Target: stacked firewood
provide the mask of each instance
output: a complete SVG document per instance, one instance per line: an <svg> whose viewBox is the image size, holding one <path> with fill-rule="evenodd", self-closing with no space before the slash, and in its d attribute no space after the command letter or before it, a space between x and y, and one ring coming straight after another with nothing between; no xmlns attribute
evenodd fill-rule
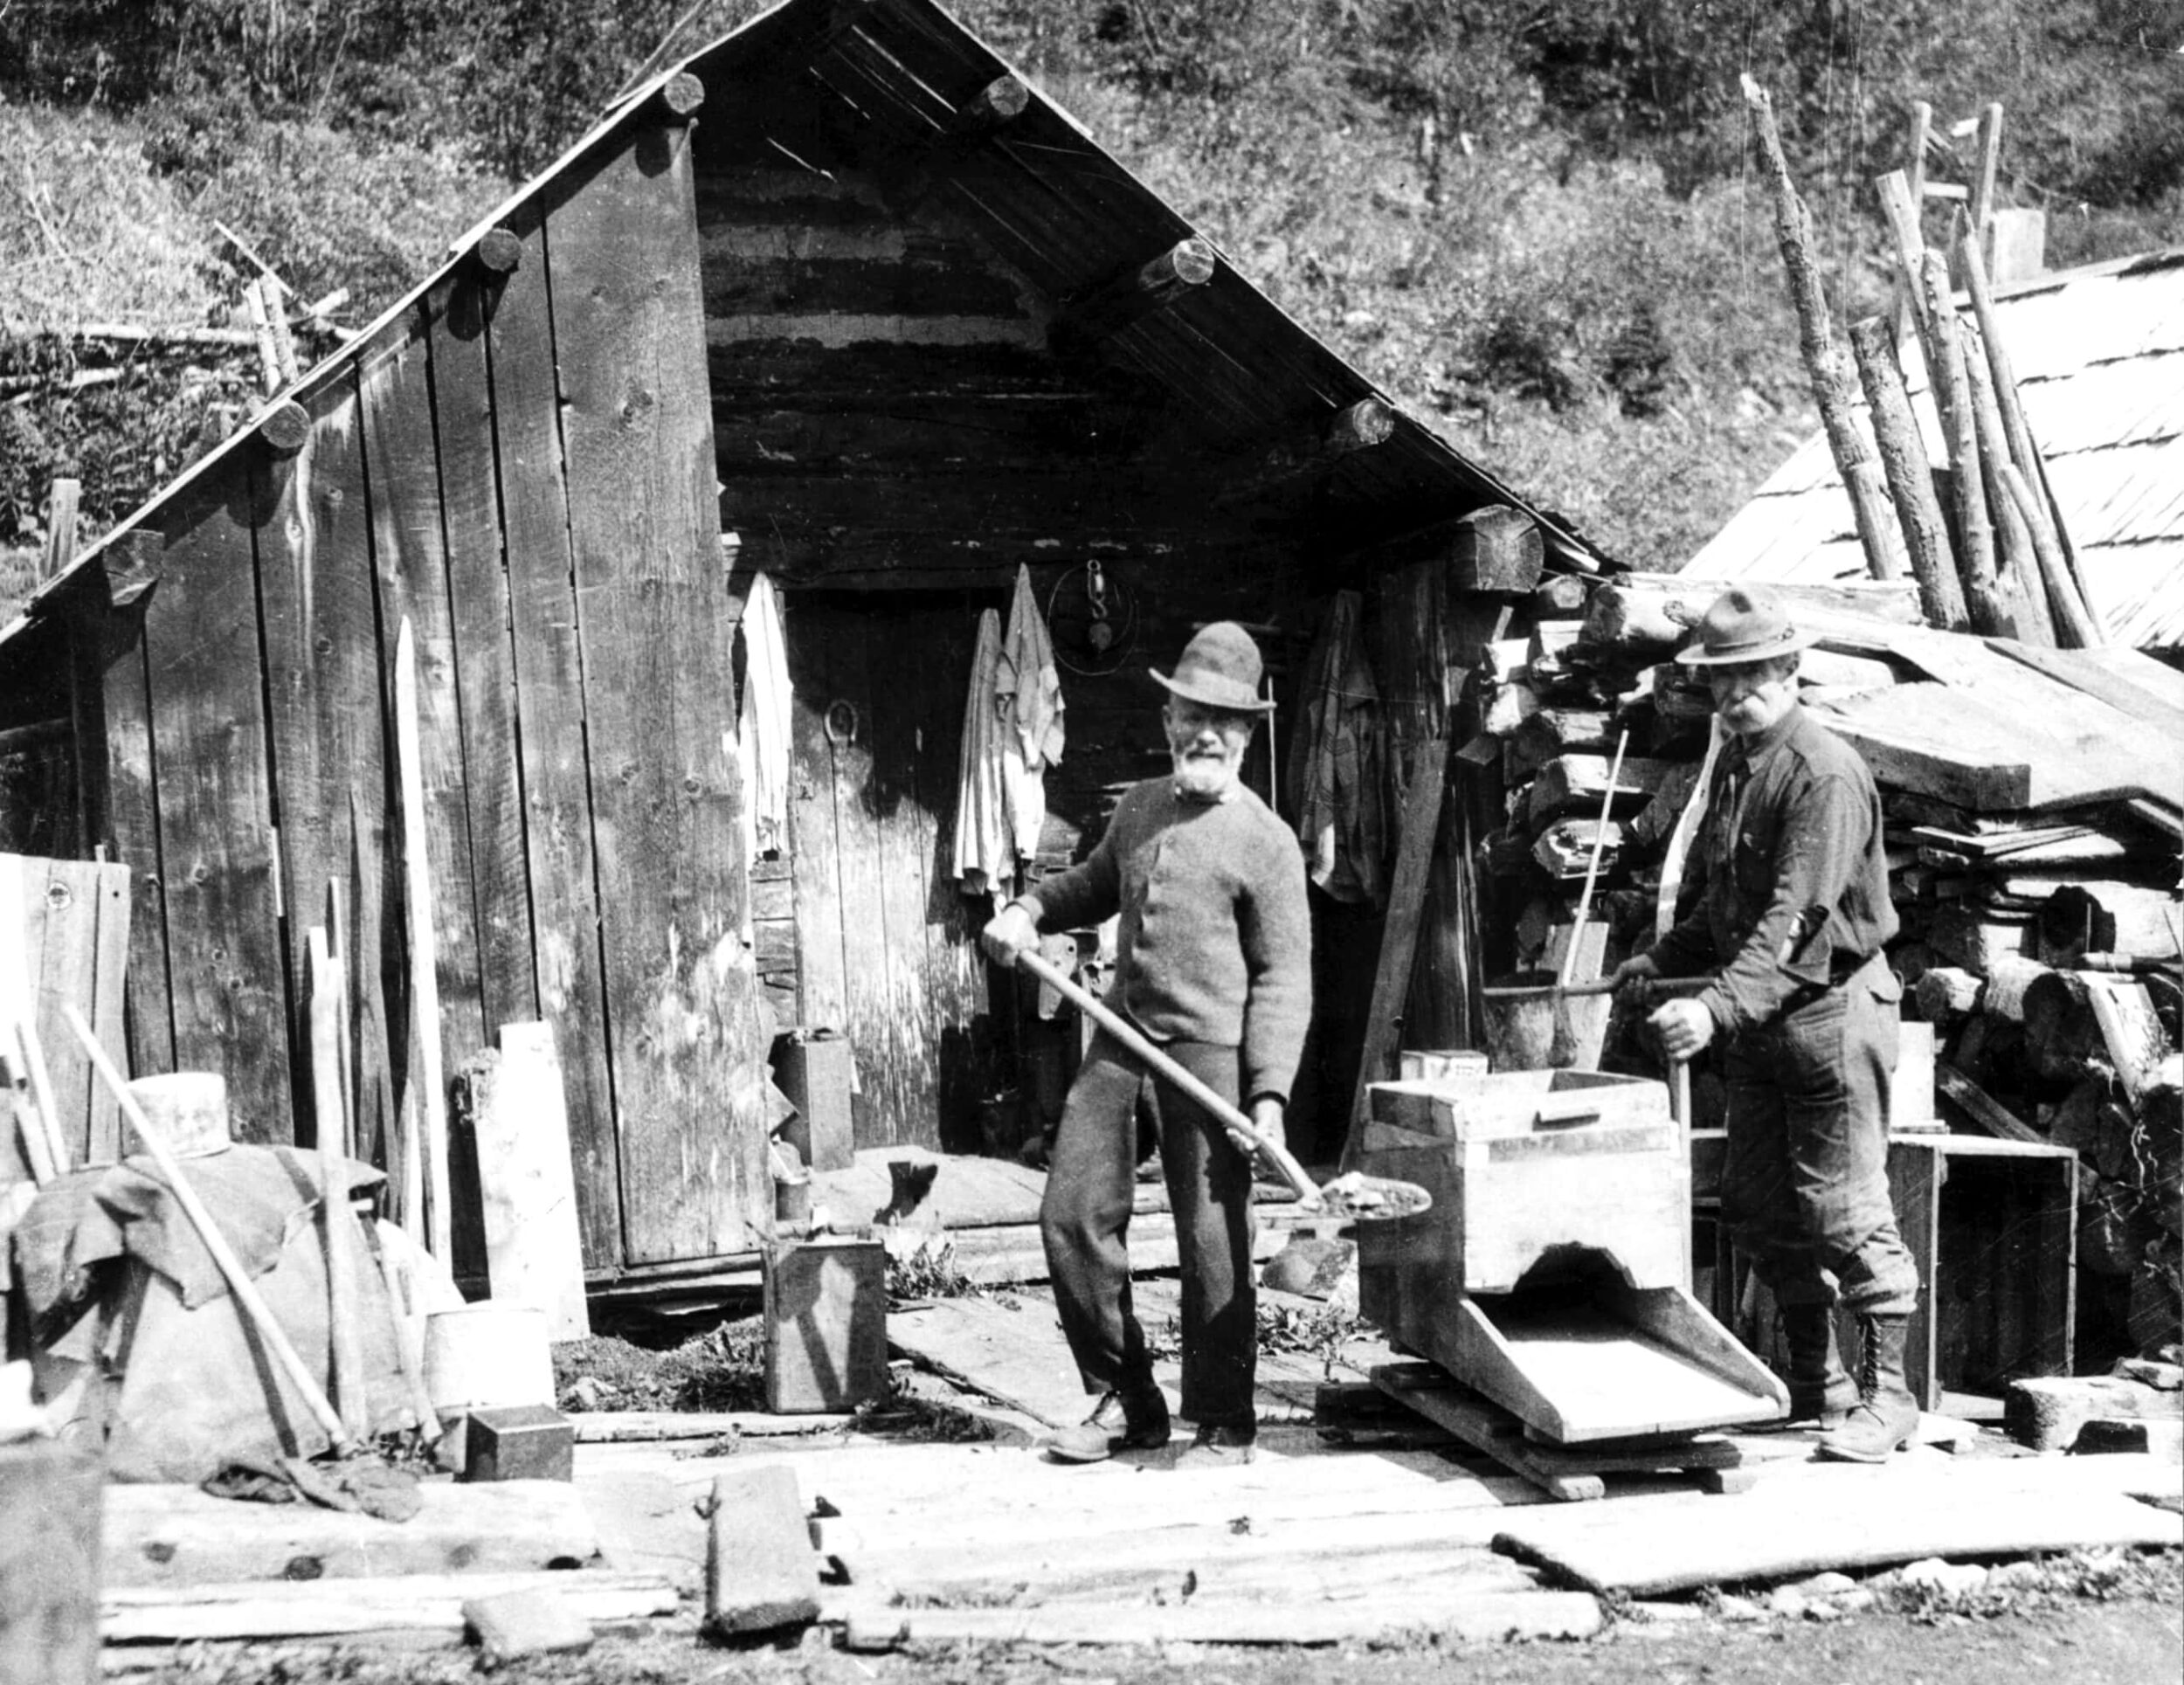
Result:
<svg viewBox="0 0 2184 1685"><path fill-rule="evenodd" d="M1880 777L1893 898L1902 925L1890 957L1908 986L1904 1016L1933 1029L1940 1119L1955 1128L2074 1146L2084 1161L2079 1251L2088 1336L2122 1350L2173 1338L2178 1313L2180 1089L2174 839L2126 800L2036 811L1974 812L1890 783ZM1592 916L1569 981L1594 977L1653 938L1666 878L1682 879L1672 839L1698 791L1712 708L1702 679L1672 656L1718 586L1631 575L1593 587L1581 614L1540 620L1529 639L1495 643L1466 697L1478 734L1460 756L1474 799L1500 812L1480 847L1483 951L1492 984L1560 971L1596 843L1600 855ZM1908 591L1788 590L1794 616L1837 629L1800 659L1801 691L1810 705L1915 677L1883 654L1890 629L1918 618ZM1602 1043L1562 1037L1552 1062L1639 1053L1628 1040ZM1700 1127L1714 1122L1718 1094L1702 1070L1693 1093Z"/></svg>

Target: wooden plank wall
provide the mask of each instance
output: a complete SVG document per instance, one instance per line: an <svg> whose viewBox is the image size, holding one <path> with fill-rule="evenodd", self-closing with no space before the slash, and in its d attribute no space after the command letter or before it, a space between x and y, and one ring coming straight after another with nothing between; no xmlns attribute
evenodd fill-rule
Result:
<svg viewBox="0 0 2184 1685"><path fill-rule="evenodd" d="M452 1070L513 1019L549 1018L567 1072L586 1263L596 1271L742 1251L771 1199L763 1180L762 1064L752 962L743 945L738 788L723 731L733 717L726 582L719 563L687 128L646 125L515 217L525 261L509 276L460 267L298 393L313 421L304 448L283 459L252 440L186 485L121 555L161 582L107 673L104 805L135 900L129 1042L136 1069L217 1069L227 1076L238 1139L312 1139L302 954L334 881L350 915L376 898L384 940L362 966L384 989L396 1084L412 1067L387 711L397 626L415 629L444 1058Z"/></svg>

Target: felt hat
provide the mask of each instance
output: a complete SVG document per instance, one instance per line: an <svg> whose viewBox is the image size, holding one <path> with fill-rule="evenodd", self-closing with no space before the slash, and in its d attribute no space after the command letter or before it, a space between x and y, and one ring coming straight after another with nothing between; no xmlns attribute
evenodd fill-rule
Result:
<svg viewBox="0 0 2184 1685"><path fill-rule="evenodd" d="M1258 694L1263 666L1260 652L1250 634L1234 622L1215 622L1200 629L1185 646L1171 676L1151 669L1151 676L1171 693L1209 708L1241 713L1271 713L1274 704Z"/></svg>
<svg viewBox="0 0 2184 1685"><path fill-rule="evenodd" d="M1818 641L1815 635L1800 632L1792 623L1786 605L1776 593L1766 588L1731 587L1717 598L1697 624L1697 641L1680 651L1676 659L1685 666L1705 666L1756 662L1801 650Z"/></svg>

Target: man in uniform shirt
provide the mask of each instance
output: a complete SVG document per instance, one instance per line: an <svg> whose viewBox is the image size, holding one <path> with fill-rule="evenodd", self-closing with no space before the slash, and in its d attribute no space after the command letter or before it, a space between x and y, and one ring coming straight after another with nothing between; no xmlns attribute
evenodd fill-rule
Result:
<svg viewBox="0 0 2184 1685"><path fill-rule="evenodd" d="M1887 1095L1897 1053L1899 986L1882 951L1898 925L1889 897L1878 791L1860 756L1801 708L1797 697L1798 653L1814 640L1796 632L1780 599L1766 590L1731 589L1710 607L1680 660L1704 671L1724 735L1698 841L1697 894L1687 915L1648 952L1622 963L1616 982L1711 971L1703 991L1659 1005L1648 1018L1669 1058L1682 1061L1717 1042L1728 1095L1722 1214L1780 1304L1788 1352L1792 1419L1818 1419L1821 1455L1876 1463L1909 1441L1918 1415L1904 1378L1904 1336L1920 1284L1895 1224L1885 1175ZM1834 1307L1838 1299L1858 1318L1862 1350L1855 1386L1835 1352Z"/></svg>
<svg viewBox="0 0 2184 1685"><path fill-rule="evenodd" d="M1193 637L1171 675L1152 674L1171 694L1162 717L1173 770L1129 789L1089 858L1008 904L984 929L982 942L996 962L1011 965L1040 928L1084 929L1120 913L1116 972L1107 999L1178 1063L1250 1115L1259 1131L1277 1143L1310 1012L1310 926L1302 853L1291 832L1238 777L1256 720L1273 705L1260 699L1261 657L1248 632L1218 622ZM1088 1047L1056 1132L1040 1222L1064 1332L1088 1392L1101 1395L1089 1419L1049 1441L1049 1454L1066 1461L1098 1461L1117 1448L1160 1447L1169 1440L1169 1417L1132 1305L1125 1236L1133 1203L1137 1101L1150 1093L1177 1233L1182 1277L1182 1414L1198 1424L1194 1443L1177 1461L1183 1469L1242 1464L1254 1454L1256 1333L1249 1147L1168 1082L1153 1078L1104 1030Z"/></svg>

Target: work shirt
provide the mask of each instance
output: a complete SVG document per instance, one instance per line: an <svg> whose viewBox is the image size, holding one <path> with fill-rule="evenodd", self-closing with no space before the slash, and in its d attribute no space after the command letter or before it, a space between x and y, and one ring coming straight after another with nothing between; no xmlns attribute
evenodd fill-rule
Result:
<svg viewBox="0 0 2184 1685"><path fill-rule="evenodd" d="M1697 899L1652 952L1663 976L1691 975L1720 967L1718 977L1697 996L1724 1035L1758 1026L1844 980L1896 934L1899 925L1889 895L1880 801L1873 778L1858 754L1794 703L1786 715L1762 734L1724 741L1709 792L1709 807L1695 839Z"/></svg>
<svg viewBox="0 0 2184 1685"><path fill-rule="evenodd" d="M1171 777L1142 781L1126 791L1092 855L1019 900L1045 926L1062 929L1089 928L1120 912L1116 974L1109 998L1157 1041L1187 1040L1240 1049L1240 1092L1247 1100L1269 1096L1285 1101L1296 1069L1310 1008L1310 921L1303 859L1295 837L1257 795L1239 784L1218 802L1181 795Z"/></svg>

